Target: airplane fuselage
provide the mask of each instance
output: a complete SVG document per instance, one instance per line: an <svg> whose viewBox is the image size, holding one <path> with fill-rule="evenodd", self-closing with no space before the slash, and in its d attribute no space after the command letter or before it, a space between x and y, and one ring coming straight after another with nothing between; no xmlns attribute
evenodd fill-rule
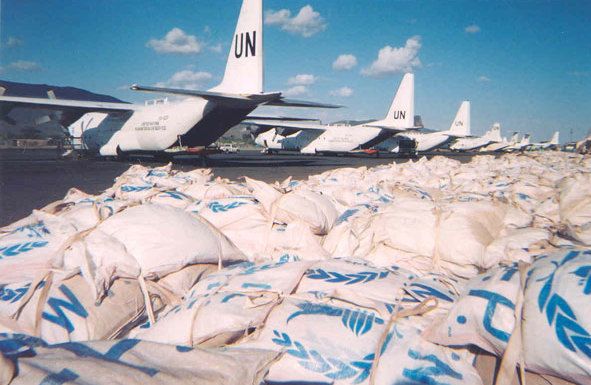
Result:
<svg viewBox="0 0 591 385"><path fill-rule="evenodd" d="M360 148L364 148L365 145L371 142L380 136L382 132L380 128L363 125L348 126L346 125L335 125L329 127L319 136L301 149L302 153L312 154L322 152L349 152Z"/></svg>
<svg viewBox="0 0 591 385"><path fill-rule="evenodd" d="M83 127L81 133L83 148L107 156L117 155L123 152L148 151L162 151L176 144L190 147L199 146L206 146L212 143L227 130L242 120L242 119L257 106L249 106L243 109L232 109L222 108L213 102L198 98L189 98L178 102L158 101L141 106L132 112L122 115L111 115L92 113L86 114L70 127ZM104 115L102 119L97 115Z"/></svg>
<svg viewBox="0 0 591 385"><path fill-rule="evenodd" d="M260 146L264 147L269 150L278 151L299 151L319 136L320 132L310 130L306 131L302 130L288 135L280 135L275 128L261 133L255 138L255 143Z"/></svg>
<svg viewBox="0 0 591 385"><path fill-rule="evenodd" d="M494 141L484 137L478 137L474 138L461 138L455 141L450 147L450 149L458 151L467 151L476 150L489 144Z"/></svg>
<svg viewBox="0 0 591 385"><path fill-rule="evenodd" d="M405 138L413 140L416 142L416 151L421 152L428 151L439 147L448 141L450 137L441 132L436 132L424 133L415 131L406 132L397 134L393 137L386 140L376 146L376 149L383 151L396 152L398 149L398 138Z"/></svg>

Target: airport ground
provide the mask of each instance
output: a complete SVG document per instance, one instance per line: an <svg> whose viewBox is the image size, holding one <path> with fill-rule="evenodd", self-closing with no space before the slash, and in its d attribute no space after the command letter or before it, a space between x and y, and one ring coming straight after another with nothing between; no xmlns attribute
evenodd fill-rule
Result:
<svg viewBox="0 0 591 385"><path fill-rule="evenodd" d="M55 149L0 149L0 227L29 215L33 209L38 208L62 198L71 186L92 194L99 193L113 184L113 180L133 164L143 164L149 166L158 166L164 164L156 162L150 157L140 157L132 158L127 161L112 161L101 159L83 159L79 160L61 159ZM393 162L405 162L409 160L380 155L380 158L365 156L346 157L338 156L310 156L297 154L264 155L256 151L242 151L236 154L220 154L210 155L207 160L207 166L213 170L214 175L234 180L246 176L269 182L286 179L289 175L296 179L304 179L312 175L336 168L365 166L370 167ZM174 160L174 169L187 170L203 167L199 157L179 157ZM471 154L456 155L449 155L462 161L470 161Z"/></svg>

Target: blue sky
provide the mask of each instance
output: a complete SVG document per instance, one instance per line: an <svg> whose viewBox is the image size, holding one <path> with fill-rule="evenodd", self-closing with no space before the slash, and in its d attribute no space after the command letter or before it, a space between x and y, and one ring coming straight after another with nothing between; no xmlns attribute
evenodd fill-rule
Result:
<svg viewBox="0 0 591 385"><path fill-rule="evenodd" d="M561 142L569 141L572 128L574 140L584 135L591 126L591 4L587 1L447 1L325 0L289 1L265 0L265 91L284 90L295 98L343 104L348 107L336 111L291 109L281 114L317 116L324 120L380 118L385 114L404 71L411 70L415 73L416 112L430 129L447 129L462 99L472 100L472 130L482 134L495 120L501 123L504 136L516 131L532 133L536 140L548 139L555 129L561 129ZM87 2L0 0L0 79L78 87L140 103L151 96L124 89L132 83L207 88L213 87L221 79L231 38L240 6L240 0L199 1L161 1L139 0ZM342 54L354 55L341 60L341 69L332 68L335 61Z"/></svg>

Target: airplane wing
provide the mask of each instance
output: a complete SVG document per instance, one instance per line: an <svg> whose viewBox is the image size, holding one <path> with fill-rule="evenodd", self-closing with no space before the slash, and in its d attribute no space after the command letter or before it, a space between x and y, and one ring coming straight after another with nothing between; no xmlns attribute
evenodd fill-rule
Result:
<svg viewBox="0 0 591 385"><path fill-rule="evenodd" d="M61 99L37 98L22 97L0 96L0 105L4 111L5 108L23 107L44 109L64 111L67 110L74 110L88 112L111 112L132 111L137 109L137 105L126 103L98 102L94 101L85 101Z"/></svg>
<svg viewBox="0 0 591 385"><path fill-rule="evenodd" d="M300 130L318 130L325 131L328 126L323 124L315 123L294 122L290 122L266 120L249 119L242 122L244 124L248 124L266 127L285 128L295 129Z"/></svg>
<svg viewBox="0 0 591 385"><path fill-rule="evenodd" d="M12 121L8 115L12 109L17 107L48 110L60 113L59 121L63 126L67 126L79 119L84 114L90 112L119 113L124 113L133 111L139 107L137 105L126 103L119 103L75 100L40 98L0 96L0 119L8 122Z"/></svg>
<svg viewBox="0 0 591 385"><path fill-rule="evenodd" d="M248 105L256 104L257 105L261 104L271 106L294 107L338 108L341 106L311 102L285 99L282 97L280 92L255 94L236 94L208 91L189 90L181 89L145 86L135 84L130 87L131 90L147 92L170 94L182 96L198 97L218 103L222 104L233 105L247 104Z"/></svg>
<svg viewBox="0 0 591 385"><path fill-rule="evenodd" d="M313 102L297 100L290 99L286 99L282 97L280 99L265 103L265 105L269 106L290 107L302 107L325 108L340 108L343 106L339 105L329 104Z"/></svg>

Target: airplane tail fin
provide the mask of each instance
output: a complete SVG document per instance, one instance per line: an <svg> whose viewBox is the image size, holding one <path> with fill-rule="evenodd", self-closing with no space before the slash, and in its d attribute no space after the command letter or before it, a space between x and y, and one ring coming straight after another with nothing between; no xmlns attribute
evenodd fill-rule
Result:
<svg viewBox="0 0 591 385"><path fill-rule="evenodd" d="M530 143L530 134L525 134L522 139L520 144L523 145L529 145Z"/></svg>
<svg viewBox="0 0 591 385"><path fill-rule="evenodd" d="M384 125L391 126L395 128L412 128L414 125L414 74L410 73L406 73L401 82L388 112L386 116L383 120Z"/></svg>
<svg viewBox="0 0 591 385"><path fill-rule="evenodd" d="M558 145L559 143L559 131L556 131L553 135L550 141L550 144L554 145Z"/></svg>
<svg viewBox="0 0 591 385"><path fill-rule="evenodd" d="M514 132L511 137L510 142L510 143L515 144L519 142L519 134L518 132Z"/></svg>
<svg viewBox="0 0 591 385"><path fill-rule="evenodd" d="M414 127L417 128L424 128L421 115L415 115L414 118Z"/></svg>
<svg viewBox="0 0 591 385"><path fill-rule="evenodd" d="M242 6L230 48L224 75L222 83L210 90L214 92L220 92L232 94L257 94L263 92L263 13L262 0L243 0Z"/></svg>
<svg viewBox="0 0 591 385"><path fill-rule="evenodd" d="M448 131L449 135L460 137L464 136L468 136L471 134L470 117L470 101L463 101L460 106L458 110L454 120L451 125Z"/></svg>
<svg viewBox="0 0 591 385"><path fill-rule="evenodd" d="M494 123L490 131L488 132L490 133L489 138L492 141L497 142L501 142L502 140L500 123Z"/></svg>

